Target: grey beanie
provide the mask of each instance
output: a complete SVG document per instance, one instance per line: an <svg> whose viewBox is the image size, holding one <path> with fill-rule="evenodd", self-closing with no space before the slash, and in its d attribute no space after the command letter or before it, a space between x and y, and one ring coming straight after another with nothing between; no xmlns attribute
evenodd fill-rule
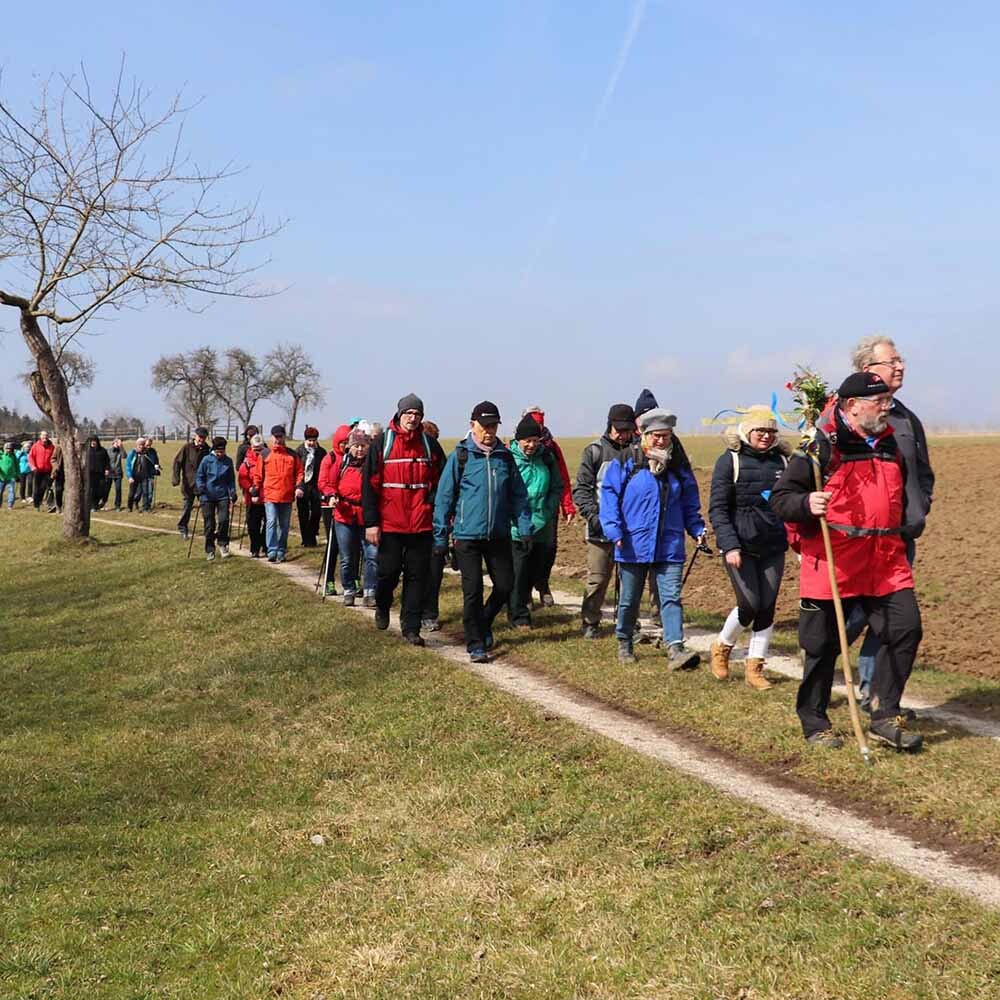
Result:
<svg viewBox="0 0 1000 1000"><path fill-rule="evenodd" d="M644 434L656 431L673 430L676 424L676 416L664 408L658 407L647 411L638 420L640 432Z"/></svg>
<svg viewBox="0 0 1000 1000"><path fill-rule="evenodd" d="M425 414L423 401L415 394L411 393L402 397L397 404L396 415L397 417L407 410L416 410L420 413L421 417Z"/></svg>

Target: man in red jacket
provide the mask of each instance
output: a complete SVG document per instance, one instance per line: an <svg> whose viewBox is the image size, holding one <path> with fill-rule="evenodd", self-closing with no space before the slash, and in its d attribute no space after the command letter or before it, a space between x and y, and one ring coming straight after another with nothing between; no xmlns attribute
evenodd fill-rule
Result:
<svg viewBox="0 0 1000 1000"><path fill-rule="evenodd" d="M286 447L286 433L283 425L275 425L271 430L270 452L257 463L251 473L251 499L263 498L265 508L267 557L269 562L281 562L285 560L293 499L300 499L302 495L301 482L302 464L296 453Z"/></svg>
<svg viewBox="0 0 1000 1000"><path fill-rule="evenodd" d="M417 395L409 394L400 399L389 427L375 438L368 454L362 484L362 512L367 542L378 547L378 569L375 598L377 629L387 629L394 592L402 573L404 580L400 624L404 639L414 645L425 645L420 633L423 596L429 572L433 545L433 500L445 457L439 443L421 430L425 406Z"/></svg>
<svg viewBox="0 0 1000 1000"><path fill-rule="evenodd" d="M33 504L35 509L39 511L42 500L51 485L53 468L52 458L54 449L54 445L49 439L48 431L42 430L39 434L39 438L31 447L28 454L29 467L33 474Z"/></svg>
<svg viewBox="0 0 1000 1000"><path fill-rule="evenodd" d="M805 654L804 674L797 697L797 711L808 743L834 748L841 745L827 714L839 644L826 553L817 519L824 514L830 527L837 584L847 617L859 604L882 644L877 655L872 686L871 736L900 750L918 750L922 743L920 735L909 731L899 703L922 637L922 627L903 535L906 469L888 419L893 397L888 385L874 372L855 372L838 389L838 402L821 416L816 433L824 487L816 491L810 458L796 452L772 491L769 504L784 521L800 524L801 553L799 639Z"/></svg>

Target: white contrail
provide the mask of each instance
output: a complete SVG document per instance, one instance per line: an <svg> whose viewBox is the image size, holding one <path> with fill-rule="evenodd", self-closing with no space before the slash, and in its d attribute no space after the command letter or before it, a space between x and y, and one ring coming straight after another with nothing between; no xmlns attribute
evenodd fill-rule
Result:
<svg viewBox="0 0 1000 1000"><path fill-rule="evenodd" d="M522 271L521 281L523 285L529 277L550 237L565 201L570 174L576 172L588 159L593 138L606 115L629 57L630 51L640 28L648 0L636 0L624 37L619 49L616 62L602 96L596 107L573 171L568 171L563 183L559 187L559 193L537 239L533 253Z"/></svg>

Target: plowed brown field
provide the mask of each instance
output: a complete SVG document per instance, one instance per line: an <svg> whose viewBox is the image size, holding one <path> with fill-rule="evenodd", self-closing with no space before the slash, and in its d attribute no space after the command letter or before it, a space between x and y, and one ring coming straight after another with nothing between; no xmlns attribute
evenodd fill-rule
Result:
<svg viewBox="0 0 1000 1000"><path fill-rule="evenodd" d="M1000 439L993 437L957 437L931 440L931 457L936 476L935 501L925 533L918 542L915 574L925 633L918 660L925 665L952 672L1000 678L1000 655L993 654L991 640L1000 615L1000 563L994 550L1000 490ZM683 593L686 608L725 615L733 605L732 592L718 559L699 556ZM585 552L581 526L561 527L557 573L584 578ZM796 629L798 565L790 553L776 620L778 628ZM702 494L702 511L707 511L711 464L723 448L701 438L690 448ZM566 448L573 476L579 448Z"/></svg>

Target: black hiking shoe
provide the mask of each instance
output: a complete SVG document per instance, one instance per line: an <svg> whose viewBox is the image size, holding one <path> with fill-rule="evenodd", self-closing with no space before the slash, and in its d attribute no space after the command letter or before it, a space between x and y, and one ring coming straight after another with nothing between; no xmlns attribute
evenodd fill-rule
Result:
<svg viewBox="0 0 1000 1000"><path fill-rule="evenodd" d="M489 663L489 657L484 648L473 648L469 653L470 662L475 663Z"/></svg>
<svg viewBox="0 0 1000 1000"><path fill-rule="evenodd" d="M388 629L390 619L389 612L376 609L375 614L375 625L377 629L382 630Z"/></svg>
<svg viewBox="0 0 1000 1000"><path fill-rule="evenodd" d="M411 645L419 647L425 646L425 641L419 633L404 633L402 637L404 641Z"/></svg>
<svg viewBox="0 0 1000 1000"><path fill-rule="evenodd" d="M545 592L540 594L540 600L543 607L553 607L555 603L553 596L550 592Z"/></svg>
<svg viewBox="0 0 1000 1000"><path fill-rule="evenodd" d="M870 695L866 695L858 701L859 709L870 716L872 712L872 704ZM913 709L907 708L900 708L899 713L905 718L907 722L914 722L917 718L916 712Z"/></svg>
<svg viewBox="0 0 1000 1000"><path fill-rule="evenodd" d="M812 745L828 749L840 749L843 745L843 740L831 729L825 729L811 734L806 738L806 742Z"/></svg>
<svg viewBox="0 0 1000 1000"><path fill-rule="evenodd" d="M869 736L874 739L887 744L899 751L905 751L912 752L920 749L923 741L919 734L907 731L907 719L901 714L894 717L874 720L869 724Z"/></svg>

